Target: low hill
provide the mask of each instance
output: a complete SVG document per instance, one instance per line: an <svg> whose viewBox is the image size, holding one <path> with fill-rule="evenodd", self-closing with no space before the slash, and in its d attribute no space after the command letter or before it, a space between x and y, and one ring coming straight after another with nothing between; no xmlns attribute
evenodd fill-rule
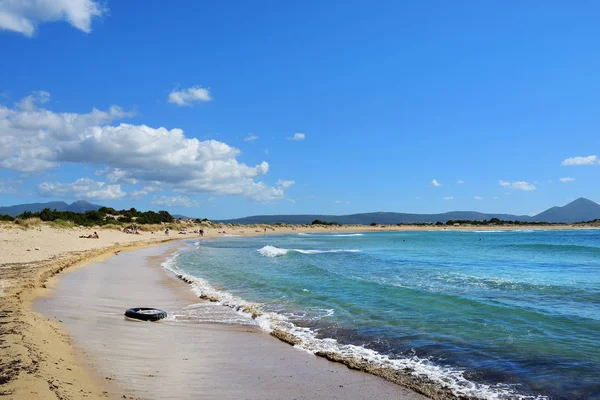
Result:
<svg viewBox="0 0 600 400"><path fill-rule="evenodd" d="M83 212L91 210L98 210L103 206L96 205L83 200L79 200L69 204L63 201L58 202L36 203L22 204L4 207L0 207L0 214L5 214L14 217L26 211L34 212L38 212L46 208L51 210L64 211Z"/></svg>

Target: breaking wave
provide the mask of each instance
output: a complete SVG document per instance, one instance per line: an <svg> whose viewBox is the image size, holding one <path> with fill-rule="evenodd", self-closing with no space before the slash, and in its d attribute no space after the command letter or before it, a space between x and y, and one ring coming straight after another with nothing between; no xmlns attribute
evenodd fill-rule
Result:
<svg viewBox="0 0 600 400"><path fill-rule="evenodd" d="M287 249L275 247L275 246L268 245L257 250L262 256L269 257L276 257L283 256L289 253L294 252L304 254L313 254L336 253L355 253L360 252L360 250L350 249L319 250L301 249Z"/></svg>
<svg viewBox="0 0 600 400"><path fill-rule="evenodd" d="M518 394L514 385L477 383L469 380L462 369L437 364L431 360L410 354L396 357L392 357L362 346L341 343L334 338L319 338L314 330L294 324L287 315L275 312L266 312L261 304L249 302L230 293L215 288L207 281L181 271L177 265L178 251L164 262L162 266L190 285L191 289L198 297L208 300L216 306L224 306L236 311L251 324L257 324L260 328L281 340L286 341L298 348L313 354L348 365L359 365L358 369L389 379L395 381L410 382L413 389L435 395L440 399L460 398L467 399L495 399L548 400L546 396L534 396ZM266 246L258 251L281 255L294 250L282 249L272 246ZM333 314L333 310L323 310L322 314L316 318L326 317ZM240 324L239 320L229 322Z"/></svg>

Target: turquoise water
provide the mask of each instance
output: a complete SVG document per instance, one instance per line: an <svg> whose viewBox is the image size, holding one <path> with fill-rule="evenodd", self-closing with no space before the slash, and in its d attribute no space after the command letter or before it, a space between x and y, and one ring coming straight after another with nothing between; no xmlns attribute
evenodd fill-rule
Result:
<svg viewBox="0 0 600 400"><path fill-rule="evenodd" d="M600 230L573 230L568 231L529 231L483 232L438 231L349 234L302 234L245 238L231 237L203 241L182 252L168 263L169 268L196 278L195 290L217 297L222 305L251 307L263 313L256 321L266 329L281 328L303 339L300 346L308 351L335 351L348 357L362 357L392 369L411 368L411 373L452 389L455 394L485 398L600 399Z"/></svg>

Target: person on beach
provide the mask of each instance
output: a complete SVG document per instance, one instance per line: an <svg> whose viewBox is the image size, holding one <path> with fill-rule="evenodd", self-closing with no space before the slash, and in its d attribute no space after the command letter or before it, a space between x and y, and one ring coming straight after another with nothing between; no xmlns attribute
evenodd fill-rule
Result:
<svg viewBox="0 0 600 400"><path fill-rule="evenodd" d="M169 235L169 229L168 226L165 230L165 235Z"/></svg>
<svg viewBox="0 0 600 400"><path fill-rule="evenodd" d="M90 238L99 239L99 234L98 236L97 232L94 232L94 233L87 236L83 235L79 236L79 238Z"/></svg>
<svg viewBox="0 0 600 400"><path fill-rule="evenodd" d="M204 233L203 229L200 229L199 232L200 236L203 236Z"/></svg>

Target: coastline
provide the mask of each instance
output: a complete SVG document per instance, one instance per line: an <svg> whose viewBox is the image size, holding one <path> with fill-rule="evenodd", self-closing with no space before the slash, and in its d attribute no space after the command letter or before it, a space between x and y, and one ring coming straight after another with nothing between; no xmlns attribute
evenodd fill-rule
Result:
<svg viewBox="0 0 600 400"><path fill-rule="evenodd" d="M62 325L71 336L74 347L85 356L86 363L100 379L108 381L113 386L106 389L109 396L147 399L178 398L236 398L259 399L300 398L327 399L365 399L373 396L384 399L426 399L406 389L373 375L358 372L295 348L271 337L256 324L220 323L185 318L182 314L189 308L208 307L214 310L206 300L199 299L185 284L160 266L166 249L170 254L172 248L160 247L121 254L99 263L95 263L63 276L54 294L47 298L38 300L35 309L52 318L62 319ZM157 324L149 324L123 319L123 307L139 303L158 306L177 318L168 318ZM224 307L217 310L234 319L241 317L233 310Z"/></svg>
<svg viewBox="0 0 600 400"><path fill-rule="evenodd" d="M179 235L174 232L169 238L161 234L126 235L119 231L98 230L101 239L97 241L89 239L77 239L80 234L86 234L91 230L79 228L67 230L59 230L46 226L28 230L4 224L0 226L0 245L4 257L0 266L0 295L3 305L0 315L0 336L2 343L0 351L0 395L11 395L13 399L39 398L76 397L85 392L86 398L106 398L109 382L96 380L86 369L77 368L80 364L67 336L59 323L50 321L32 310L34 298L48 293L46 286L62 271L76 269L119 252L144 248L172 241L194 238L199 235ZM438 230L468 230L472 231L501 230L585 229L589 227L568 225L540 226L519 225L486 227L381 226L375 227L358 226L324 227L265 226L268 234L339 232L368 232ZM263 225L255 226L228 226L205 229L205 237L215 237L226 235L264 235Z"/></svg>

